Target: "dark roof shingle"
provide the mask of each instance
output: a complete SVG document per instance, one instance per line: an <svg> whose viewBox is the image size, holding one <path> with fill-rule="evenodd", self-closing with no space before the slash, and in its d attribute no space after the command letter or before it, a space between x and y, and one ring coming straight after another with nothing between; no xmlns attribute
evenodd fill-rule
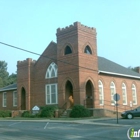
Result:
<svg viewBox="0 0 140 140"><path fill-rule="evenodd" d="M15 84L12 84L2 88L0 88L0 92L3 91L5 91L17 89L17 83L13 83Z"/></svg>
<svg viewBox="0 0 140 140"><path fill-rule="evenodd" d="M106 72L111 73L113 74L113 72L115 76L115 74L118 75L116 74L120 75L119 74L123 76L131 77L135 77L133 78L137 77L138 78L139 77L140 79L140 74L131 70L132 69L129 69L118 64L107 59L102 57L98 57L98 70L102 72Z"/></svg>

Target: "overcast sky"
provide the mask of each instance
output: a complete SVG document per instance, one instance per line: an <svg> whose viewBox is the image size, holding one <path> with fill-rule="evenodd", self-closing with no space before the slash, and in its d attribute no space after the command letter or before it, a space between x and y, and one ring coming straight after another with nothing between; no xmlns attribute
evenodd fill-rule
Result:
<svg viewBox="0 0 140 140"><path fill-rule="evenodd" d="M74 23L76 20L87 26L91 27L95 27L97 31L97 39L98 55L106 58L126 67L130 66L134 67L140 65L140 0L0 0L0 42L2 42L35 52L41 54L52 40L56 42L56 28L62 28ZM36 60L38 59L38 56L18 50L0 44L0 61L6 61L8 64L8 71L10 74L16 72L16 65L18 60L24 60L27 58L32 58Z"/></svg>

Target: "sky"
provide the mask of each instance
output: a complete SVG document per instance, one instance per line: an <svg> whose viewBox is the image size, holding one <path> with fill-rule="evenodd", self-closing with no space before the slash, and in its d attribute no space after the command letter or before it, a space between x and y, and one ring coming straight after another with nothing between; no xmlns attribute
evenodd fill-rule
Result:
<svg viewBox="0 0 140 140"><path fill-rule="evenodd" d="M97 44L98 56L102 56L123 66L127 67L132 66L130 67L140 66L140 29L140 0L68 0L39 0L41 1L35 0L0 0L0 42L6 43L11 45L25 49L37 53L42 54L51 41L56 42L56 31L58 27L62 28L70 25L77 21L78 21L87 26L96 28L97 34ZM31 58L36 61L40 56L35 55L22 51L0 44L0 61L5 61L8 65L8 70L9 74L17 72L17 61L21 61L27 58Z"/></svg>

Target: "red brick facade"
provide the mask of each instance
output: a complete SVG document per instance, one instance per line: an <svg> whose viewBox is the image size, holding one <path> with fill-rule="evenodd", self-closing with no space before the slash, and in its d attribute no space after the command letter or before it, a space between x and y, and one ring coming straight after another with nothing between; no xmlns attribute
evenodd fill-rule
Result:
<svg viewBox="0 0 140 140"><path fill-rule="evenodd" d="M12 90L0 92L0 102L1 100L0 110L17 110L18 108L18 106L15 106L13 103L13 92L17 90L15 89L13 90ZM4 105L4 96L3 98L4 94L6 94L6 102Z"/></svg>
<svg viewBox="0 0 140 140"><path fill-rule="evenodd" d="M114 107L111 103L111 95L110 86L111 82L114 82L116 90L116 92L120 94L120 99L119 103L122 108L128 108L130 105L130 101L134 100L133 99L132 94L132 85L134 84L136 88L137 102L136 106L140 105L140 77L131 77L122 75L108 74L99 73L98 64L96 33L96 29L85 26L78 22L75 22L74 25L69 25L71 26L62 29L58 28L56 33L57 39L57 43L51 42L43 53L37 61L34 61L30 58L24 61L18 61L17 66L17 77L18 105L17 109L22 110L30 110L35 105L39 106L43 106L47 104L46 99L48 103L49 101L47 98L54 99L53 95L47 95L45 90L46 85L56 83L57 85L57 104L61 109L64 105L68 103L69 98L71 95L71 104L81 104L87 107L92 108L103 108L114 109ZM46 78L46 73L48 68L53 61L58 67L57 77L50 78ZM99 79L103 85L104 105L99 105L99 90L98 83ZM127 100L127 105L123 106L122 86L123 82L126 86ZM72 53L65 54L66 45L71 49ZM86 46L89 46L92 54L85 53Z"/></svg>

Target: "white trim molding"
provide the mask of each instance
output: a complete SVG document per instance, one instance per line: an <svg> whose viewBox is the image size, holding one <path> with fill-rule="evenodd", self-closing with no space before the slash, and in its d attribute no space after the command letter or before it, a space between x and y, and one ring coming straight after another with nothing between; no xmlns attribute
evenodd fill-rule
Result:
<svg viewBox="0 0 140 140"><path fill-rule="evenodd" d="M140 79L140 77L136 76L123 74L119 73L110 72L104 71L100 71L99 69L98 74L103 73L112 75L116 75L120 76L129 77L133 78Z"/></svg>
<svg viewBox="0 0 140 140"><path fill-rule="evenodd" d="M10 88L8 89L4 89L0 90L0 92L12 90L17 90L17 88Z"/></svg>

